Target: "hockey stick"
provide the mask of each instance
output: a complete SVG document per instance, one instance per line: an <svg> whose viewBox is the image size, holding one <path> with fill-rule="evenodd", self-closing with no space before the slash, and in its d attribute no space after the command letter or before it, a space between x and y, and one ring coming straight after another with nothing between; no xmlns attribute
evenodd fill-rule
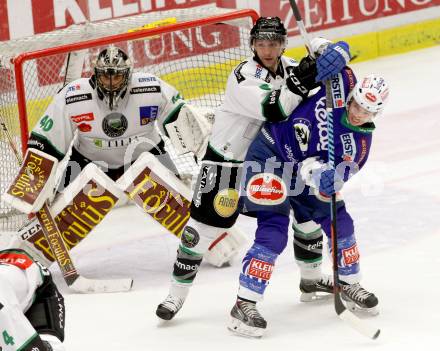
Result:
<svg viewBox="0 0 440 351"><path fill-rule="evenodd" d="M64 279L69 287L74 291L81 293L91 293L120 292L127 291L131 289L133 282L131 278L125 279L103 280L88 279L78 274L66 245L50 211L47 200L36 214L37 218L41 225L45 237L60 269ZM0 122L2 129L8 140L8 142L17 160L20 167L23 162L22 156L18 150L11 134L2 115L0 115Z"/></svg>
<svg viewBox="0 0 440 351"><path fill-rule="evenodd" d="M331 236L333 275L334 285L333 289L334 297L334 304L335 310L340 319L346 322L352 327L365 336L372 339L376 339L380 335L380 330L367 324L346 308L341 299L339 278L338 265L337 225L336 204L336 193L331 196L330 210L331 224ZM334 155L334 141L333 118L333 105L332 94L331 79L328 79L325 84L326 94L326 107L327 117L328 139L328 154L329 164L333 169L335 168ZM314 57L309 38L302 19L301 14L298 8L295 0L289 0L293 12L301 35L311 56Z"/></svg>

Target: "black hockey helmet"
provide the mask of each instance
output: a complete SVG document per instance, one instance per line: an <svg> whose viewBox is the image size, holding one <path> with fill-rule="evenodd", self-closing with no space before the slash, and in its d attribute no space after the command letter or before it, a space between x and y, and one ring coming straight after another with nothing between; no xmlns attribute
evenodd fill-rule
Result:
<svg viewBox="0 0 440 351"><path fill-rule="evenodd" d="M131 62L126 53L121 49L113 45L109 45L99 53L94 64L94 70L98 93L101 94L111 110L117 106L119 99L125 95L130 78L132 69Z"/></svg>
<svg viewBox="0 0 440 351"><path fill-rule="evenodd" d="M250 45L252 46L256 39L267 40L277 40L284 44L286 41L287 32L285 27L283 23L279 17L260 17L255 24L251 30L250 35Z"/></svg>

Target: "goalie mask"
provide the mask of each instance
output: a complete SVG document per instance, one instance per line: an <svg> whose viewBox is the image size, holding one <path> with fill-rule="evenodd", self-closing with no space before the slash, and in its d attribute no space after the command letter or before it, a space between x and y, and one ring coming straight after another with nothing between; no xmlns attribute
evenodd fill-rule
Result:
<svg viewBox="0 0 440 351"><path fill-rule="evenodd" d="M102 97L111 110L117 107L120 99L125 95L131 74L131 62L125 52L119 48L112 45L110 45L99 53L94 66L94 70L96 81L98 94Z"/></svg>

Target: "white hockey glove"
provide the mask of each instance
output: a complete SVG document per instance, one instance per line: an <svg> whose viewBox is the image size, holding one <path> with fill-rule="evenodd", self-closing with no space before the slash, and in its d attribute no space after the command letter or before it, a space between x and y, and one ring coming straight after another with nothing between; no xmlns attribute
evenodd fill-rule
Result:
<svg viewBox="0 0 440 351"><path fill-rule="evenodd" d="M308 186L312 187L316 189L316 185L313 180L313 173L315 172L319 172L323 166L323 165L322 161L318 161L318 157L310 157L301 162L301 167L300 165L299 171L301 178L307 186ZM319 190L319 186L318 184L318 188Z"/></svg>
<svg viewBox="0 0 440 351"><path fill-rule="evenodd" d="M216 267L221 267L228 263L239 251L247 242L247 237L236 225L232 227L221 232L221 234L213 241L208 250L204 256L207 262Z"/></svg>
<svg viewBox="0 0 440 351"><path fill-rule="evenodd" d="M177 118L174 122L164 125L167 131L170 139L179 156L185 153L193 152L199 160L204 156L214 120L214 115L211 109L197 107L186 103L181 109Z"/></svg>
<svg viewBox="0 0 440 351"><path fill-rule="evenodd" d="M331 44L333 43L329 40L325 39L321 37L317 37L312 39L310 44L311 46L312 51L314 52L316 56L319 55L321 55L325 50L329 44Z"/></svg>
<svg viewBox="0 0 440 351"><path fill-rule="evenodd" d="M334 169L329 166L329 164L319 161L314 157L307 159L303 161L300 169L300 174L305 184L315 189L320 193L328 197L337 192L341 189L344 184L343 177Z"/></svg>

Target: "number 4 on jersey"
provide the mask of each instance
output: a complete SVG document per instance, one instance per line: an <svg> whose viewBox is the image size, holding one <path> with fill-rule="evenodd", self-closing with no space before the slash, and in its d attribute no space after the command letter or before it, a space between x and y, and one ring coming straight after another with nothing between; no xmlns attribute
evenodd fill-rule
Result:
<svg viewBox="0 0 440 351"><path fill-rule="evenodd" d="M12 345L13 347L14 343L15 345L13 337L9 335L7 331L5 329L2 334L3 338L4 341L6 345ZM1 351L1 346L0 349Z"/></svg>

